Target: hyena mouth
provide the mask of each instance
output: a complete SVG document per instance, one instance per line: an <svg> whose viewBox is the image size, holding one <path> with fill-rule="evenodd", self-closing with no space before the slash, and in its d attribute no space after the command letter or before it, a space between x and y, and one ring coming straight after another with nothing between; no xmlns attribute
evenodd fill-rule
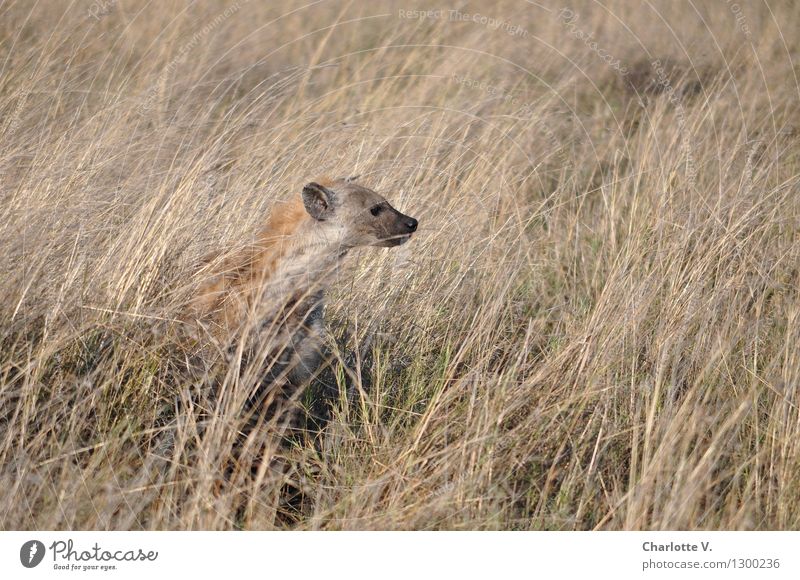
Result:
<svg viewBox="0 0 800 580"><path fill-rule="evenodd" d="M384 240L384 244L388 247L393 247L402 245L409 241L413 234L403 234L395 235L391 237Z"/></svg>

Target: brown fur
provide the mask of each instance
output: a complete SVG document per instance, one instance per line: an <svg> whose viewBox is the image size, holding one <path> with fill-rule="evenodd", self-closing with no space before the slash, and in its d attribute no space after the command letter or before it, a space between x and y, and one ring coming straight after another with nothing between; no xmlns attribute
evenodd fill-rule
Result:
<svg viewBox="0 0 800 580"><path fill-rule="evenodd" d="M248 309L252 308L260 286L274 273L277 263L284 255L287 248L286 242L298 228L303 221L310 219L300 198L277 204L254 244L250 245L227 257L222 263L219 273L202 285L197 295L190 305L192 315L211 323L214 334L219 337L229 333L240 327Z"/></svg>

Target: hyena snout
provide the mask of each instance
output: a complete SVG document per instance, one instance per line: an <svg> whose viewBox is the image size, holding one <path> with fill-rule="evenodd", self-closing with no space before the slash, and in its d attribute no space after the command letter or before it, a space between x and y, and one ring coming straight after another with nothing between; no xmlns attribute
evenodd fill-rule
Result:
<svg viewBox="0 0 800 580"><path fill-rule="evenodd" d="M387 246L393 246L400 245L408 241L413 233L417 230L418 224L418 220L410 216L404 214L392 208L394 213L393 222L388 229L388 236L386 236Z"/></svg>

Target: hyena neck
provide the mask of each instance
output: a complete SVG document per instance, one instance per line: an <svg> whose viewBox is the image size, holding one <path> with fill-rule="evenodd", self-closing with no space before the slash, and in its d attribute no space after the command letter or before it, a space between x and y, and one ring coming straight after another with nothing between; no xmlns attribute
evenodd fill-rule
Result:
<svg viewBox="0 0 800 580"><path fill-rule="evenodd" d="M295 300L303 296L321 296L335 277L339 266L347 254L347 248L341 244L341 231L334 225L316 221L306 214L297 220L293 231L284 233L274 246L275 258L263 285L262 300L279 301Z"/></svg>
<svg viewBox="0 0 800 580"><path fill-rule="evenodd" d="M347 253L338 241L342 233L328 223L318 223L310 217L300 201L277 205L265 227L253 244L230 256L220 265L221 271L203 286L187 309L192 319L210 318L223 333L240 327L255 314L259 317L281 310L292 304L312 305L321 301L324 291L334 278L338 266Z"/></svg>

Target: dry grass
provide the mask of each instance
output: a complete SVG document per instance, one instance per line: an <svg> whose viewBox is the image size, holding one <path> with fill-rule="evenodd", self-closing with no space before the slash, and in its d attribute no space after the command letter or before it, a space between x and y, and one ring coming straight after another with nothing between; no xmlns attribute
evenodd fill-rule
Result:
<svg viewBox="0 0 800 580"><path fill-rule="evenodd" d="M432 7L397 3L246 3L118 2L0 3L0 286L0 524L9 528L194 529L269 528L376 529L788 529L800 527L800 160L799 9L792 0L733 4L722 2L577 2L559 19L558 8L517 1L454 6L464 14L480 13L520 27L521 32L448 17L404 18L398 11ZM343 391L326 429L316 437L266 449L281 461L252 457L253 465L224 475L242 420L234 401L248 385L234 370L194 383L183 373L172 321L200 280L194 265L206 251L245 244L275 200L291 195L319 174L356 174L422 223L419 237L400 249L360 251L330 296L328 320L334 357L328 377ZM202 411L196 401L213 379L228 395Z"/></svg>

